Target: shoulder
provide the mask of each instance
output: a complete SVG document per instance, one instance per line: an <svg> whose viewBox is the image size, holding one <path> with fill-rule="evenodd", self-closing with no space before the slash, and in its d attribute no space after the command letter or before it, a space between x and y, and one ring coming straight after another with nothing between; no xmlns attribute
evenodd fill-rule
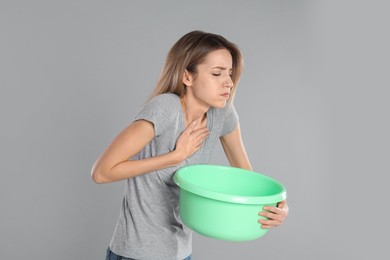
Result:
<svg viewBox="0 0 390 260"><path fill-rule="evenodd" d="M215 115L216 116L220 118L220 119L224 121L228 116L234 114L232 115L237 114L236 110L232 102L231 104L227 104L225 107L221 108L214 108L212 109Z"/></svg>
<svg viewBox="0 0 390 260"><path fill-rule="evenodd" d="M176 94L170 93L162 93L164 94L160 94L152 98L148 103L148 104L152 104L160 106L172 106L176 104L178 102L179 98Z"/></svg>
<svg viewBox="0 0 390 260"><path fill-rule="evenodd" d="M169 93L163 93L165 94L160 94L152 98L146 103L141 111L156 114L162 115L166 116L166 114L172 113L180 107L180 101L179 97L175 94Z"/></svg>
<svg viewBox="0 0 390 260"><path fill-rule="evenodd" d="M166 93L168 94L161 94L156 96L149 100L145 106L141 110L138 114L135 119L138 120L142 119L153 123L156 137L160 135L168 128L172 121L176 118L179 113L177 112L180 107L180 102L178 96L174 94Z"/></svg>
<svg viewBox="0 0 390 260"><path fill-rule="evenodd" d="M214 109L214 124L218 130L219 132L219 136L223 136L233 131L236 127L238 123L239 119L238 115L233 104L229 104L222 108Z"/></svg>
<svg viewBox="0 0 390 260"><path fill-rule="evenodd" d="M154 113L163 114L168 112L169 111L173 112L178 109L179 106L180 108L180 101L179 97L175 94L169 93L163 93L165 94L160 94L150 99L144 106L142 110L145 111L153 111Z"/></svg>

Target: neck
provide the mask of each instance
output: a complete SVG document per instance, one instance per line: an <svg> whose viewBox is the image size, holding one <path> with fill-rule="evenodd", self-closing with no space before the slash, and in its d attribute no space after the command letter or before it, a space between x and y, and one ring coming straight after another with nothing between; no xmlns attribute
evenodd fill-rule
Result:
<svg viewBox="0 0 390 260"><path fill-rule="evenodd" d="M185 95L181 100L184 118L187 126L190 122L196 121L197 123L201 123L206 117L206 114L210 107L203 105L199 102L193 98L192 98L187 95Z"/></svg>

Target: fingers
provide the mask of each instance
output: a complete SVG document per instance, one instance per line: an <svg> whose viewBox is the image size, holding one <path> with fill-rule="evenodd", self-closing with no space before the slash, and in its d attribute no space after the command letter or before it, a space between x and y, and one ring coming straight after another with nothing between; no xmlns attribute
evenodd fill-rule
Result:
<svg viewBox="0 0 390 260"><path fill-rule="evenodd" d="M263 211L259 213L259 215L265 217L269 219L277 220L278 221L282 221L283 219L283 213L279 212L276 213L276 212Z"/></svg>
<svg viewBox="0 0 390 260"><path fill-rule="evenodd" d="M186 158L190 156L200 149L202 146L205 140L209 134L209 131L207 127L201 127L200 121L198 120L202 118L198 118L190 123L184 130L178 138L176 143L176 147L175 150L176 150L182 155Z"/></svg>
<svg viewBox="0 0 390 260"><path fill-rule="evenodd" d="M187 126L183 132L188 133L186 134L190 134L194 131L197 124L196 120L193 121L189 124Z"/></svg>
<svg viewBox="0 0 390 260"><path fill-rule="evenodd" d="M199 117L194 120L188 124L185 130L189 129L190 131L190 129L194 130L197 124L200 123L201 119L202 121L203 115Z"/></svg>
<svg viewBox="0 0 390 260"><path fill-rule="evenodd" d="M261 219L258 221L261 225L261 228L267 229L279 226L280 224L281 226L281 223L275 220L271 220Z"/></svg>
<svg viewBox="0 0 390 260"><path fill-rule="evenodd" d="M276 207L267 206L263 207L264 212L263 210L262 212L267 213L267 212L272 213L277 215L281 215L285 212L283 212L283 208Z"/></svg>
<svg viewBox="0 0 390 260"><path fill-rule="evenodd" d="M196 145L197 150L202 146L205 140L209 134L209 130L206 128L202 128L197 130L191 133L191 138L192 136Z"/></svg>
<svg viewBox="0 0 390 260"><path fill-rule="evenodd" d="M206 127L196 128L196 127L198 124L197 119L196 119L189 124L185 130L186 132L187 130L190 136L191 134L191 137L197 145L202 144L205 138L208 136L209 132L208 128Z"/></svg>
<svg viewBox="0 0 390 260"><path fill-rule="evenodd" d="M200 128L191 132L191 136L196 140L201 140L201 139L203 140L209 133L209 131L207 127L202 127L204 128Z"/></svg>
<svg viewBox="0 0 390 260"><path fill-rule="evenodd" d="M258 214L264 218L259 219L258 223L262 224L261 228L270 228L278 226L282 224L287 216L288 212L288 210L286 210L287 206L287 205L286 201L281 201L283 202L278 203L278 207L267 206L263 207L263 211L262 211Z"/></svg>
<svg viewBox="0 0 390 260"><path fill-rule="evenodd" d="M282 219L277 215L272 213L266 212L262 212L258 215L265 217L267 219L261 218L260 218L258 222L263 225L260 227L265 228L269 228L273 227L278 226L281 224L282 224Z"/></svg>

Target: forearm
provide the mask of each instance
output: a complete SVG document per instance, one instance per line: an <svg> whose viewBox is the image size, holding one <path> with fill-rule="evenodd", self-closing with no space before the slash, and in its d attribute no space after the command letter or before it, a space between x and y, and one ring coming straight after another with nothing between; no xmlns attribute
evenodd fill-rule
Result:
<svg viewBox="0 0 390 260"><path fill-rule="evenodd" d="M251 171L253 171L253 169L249 161L244 161L238 162L238 161L236 162L230 162L230 165L234 167L245 169Z"/></svg>
<svg viewBox="0 0 390 260"><path fill-rule="evenodd" d="M248 170L252 171L252 167L250 163L249 159L247 155L246 150L242 141L240 129L239 124L231 133L221 137L220 140L224 151L231 166Z"/></svg>
<svg viewBox="0 0 390 260"><path fill-rule="evenodd" d="M252 171L253 169L247 156L240 155L240 156L233 157L233 156L228 157L229 164L233 167L241 168L244 169Z"/></svg>
<svg viewBox="0 0 390 260"><path fill-rule="evenodd" d="M118 181L130 178L144 174L161 169L175 166L185 159L181 156L178 152L174 151L169 153L162 155L139 160L129 160L119 163L113 167L109 170L103 171L98 174L97 183L105 183Z"/></svg>

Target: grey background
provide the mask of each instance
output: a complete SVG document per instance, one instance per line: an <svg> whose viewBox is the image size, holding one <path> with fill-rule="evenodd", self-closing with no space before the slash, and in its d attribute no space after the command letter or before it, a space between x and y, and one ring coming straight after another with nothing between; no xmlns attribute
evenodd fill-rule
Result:
<svg viewBox="0 0 390 260"><path fill-rule="evenodd" d="M194 235L194 259L336 259L348 257L363 259L388 255L383 237L389 232L386 177L389 173L389 62L388 5L378 1L232 1L2 1L0 5L0 142L0 259L103 259L117 219L123 191L123 182L103 185L94 184L89 177L92 164L117 134L129 124L154 87L167 51L178 38L190 30L199 29L223 35L240 46L245 58L246 67L238 88L235 104L240 117L244 141L254 169L282 181L287 186L290 215L284 226L272 230L258 240L240 243L220 241ZM222 151L219 147L212 158L212 163L227 164Z"/></svg>

